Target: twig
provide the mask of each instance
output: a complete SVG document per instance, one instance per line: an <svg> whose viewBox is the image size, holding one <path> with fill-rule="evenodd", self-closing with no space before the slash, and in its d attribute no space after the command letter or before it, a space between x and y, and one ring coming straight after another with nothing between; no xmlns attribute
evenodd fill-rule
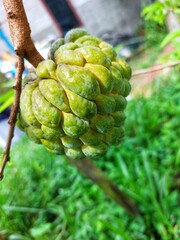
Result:
<svg viewBox="0 0 180 240"><path fill-rule="evenodd" d="M23 54L24 58L26 58L35 68L43 59L43 58L40 54L35 47L33 42L31 38L31 31L27 18L24 8L22 0L3 0L3 3L5 8L9 26L12 42L13 40L14 49L17 55L21 56Z"/></svg>
<svg viewBox="0 0 180 240"><path fill-rule="evenodd" d="M19 107L20 96L21 92L21 84L22 74L24 70L24 61L22 56L18 56L17 69L15 84L13 88L15 89L14 103L13 104L11 110L10 116L8 121L9 125L9 130L6 145L4 151L3 157L3 161L2 165L0 169L0 181L3 177L3 174L6 164L9 160L9 156L12 139L13 137L16 120Z"/></svg>
<svg viewBox="0 0 180 240"><path fill-rule="evenodd" d="M75 166L78 170L84 174L101 188L111 199L115 200L117 204L124 208L130 215L134 217L139 211L137 207L129 198L129 197L124 194L115 183L108 179L101 169L96 166L90 159L85 158L85 159L80 160L80 161L68 159L69 162Z"/></svg>
<svg viewBox="0 0 180 240"><path fill-rule="evenodd" d="M3 159L2 165L0 169L0 181L3 177L4 168L9 160L10 149L12 140L14 134L14 130L17 114L19 108L19 104L21 91L21 85L22 75L24 68L24 58L26 59L35 67L44 59L40 54L35 47L33 42L31 38L31 30L27 19L22 0L3 0L3 2L6 12L8 22L11 36L14 45L14 49L16 53L17 57L17 71L15 83L14 87L15 91L15 97L14 102L11 109L10 117L8 122L10 126L9 129L6 145L4 150Z"/></svg>
<svg viewBox="0 0 180 240"><path fill-rule="evenodd" d="M175 62L167 64L160 65L149 68L137 70L132 73L133 78L134 77L140 75L146 74L157 71L161 70L165 68L168 68L176 66L180 64L180 61L175 61Z"/></svg>

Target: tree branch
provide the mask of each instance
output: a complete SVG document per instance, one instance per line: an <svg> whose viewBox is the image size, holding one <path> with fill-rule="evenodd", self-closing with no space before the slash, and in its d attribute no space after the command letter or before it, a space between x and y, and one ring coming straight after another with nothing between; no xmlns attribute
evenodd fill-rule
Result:
<svg viewBox="0 0 180 240"><path fill-rule="evenodd" d="M6 12L8 22L12 41L13 41L14 49L17 55L22 56L22 54L27 61L28 61L35 67L43 60L44 60L42 56L40 54L35 47L33 42L31 38L31 31L26 15L22 1L23 0L3 0L3 2Z"/></svg>
<svg viewBox="0 0 180 240"><path fill-rule="evenodd" d="M150 68L143 69L137 70L135 70L132 74L133 77L140 75L146 74L157 71L161 70L165 68L175 67L176 66L180 64L180 61L176 61L171 63L155 66L154 66Z"/></svg>
<svg viewBox="0 0 180 240"><path fill-rule="evenodd" d="M21 84L22 74L24 70L24 61L22 56L18 56L17 69L15 84L13 88L15 89L14 103L13 104L11 110L10 116L8 121L9 125L9 129L8 134L6 145L4 151L3 157L3 161L2 165L0 169L0 181L3 177L3 174L6 164L9 160L9 156L11 144L14 132L15 125L17 116L18 108L19 110L19 105L21 90Z"/></svg>

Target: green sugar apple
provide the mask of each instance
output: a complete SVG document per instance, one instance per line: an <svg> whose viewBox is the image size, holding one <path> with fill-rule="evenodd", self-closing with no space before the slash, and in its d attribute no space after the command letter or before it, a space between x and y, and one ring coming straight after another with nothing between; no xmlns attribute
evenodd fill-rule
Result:
<svg viewBox="0 0 180 240"><path fill-rule="evenodd" d="M32 81L28 81L24 87L20 99L20 109L17 123L20 128L25 131L29 138L38 143L42 144L51 152L58 154L65 154L68 158L81 159L85 157L96 157L104 155L110 146L120 144L124 135L124 124L125 116L124 112L127 102L125 97L129 94L131 88L129 82L131 75L131 69L127 63L122 59L117 58L115 51L111 45L98 38L92 36L83 29L73 29L67 33L64 39L58 39L52 46L49 52L49 59L41 62L38 66L36 70L37 77L33 77Z"/></svg>

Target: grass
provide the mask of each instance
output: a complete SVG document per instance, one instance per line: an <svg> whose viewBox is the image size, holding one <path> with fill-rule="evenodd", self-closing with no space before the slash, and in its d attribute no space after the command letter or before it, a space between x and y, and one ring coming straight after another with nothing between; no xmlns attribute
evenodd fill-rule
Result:
<svg viewBox="0 0 180 240"><path fill-rule="evenodd" d="M158 78L153 86L153 95L149 98L140 96L130 101L126 111L127 118L126 123L126 137L120 146L111 148L103 158L96 160L96 164L100 166L112 180L116 182L139 206L144 214L133 219L121 208L114 202L103 194L99 189L83 176L72 166L67 163L63 157L48 153L42 146L34 144L25 137L13 147L11 154L11 165L7 168L4 179L1 183L0 194L0 235L14 240L101 240L155 240L159 239L166 240L179 240L180 232L178 226L180 222L178 204L178 197L180 162L179 120L180 110L180 96L179 69L172 71L167 77Z"/></svg>

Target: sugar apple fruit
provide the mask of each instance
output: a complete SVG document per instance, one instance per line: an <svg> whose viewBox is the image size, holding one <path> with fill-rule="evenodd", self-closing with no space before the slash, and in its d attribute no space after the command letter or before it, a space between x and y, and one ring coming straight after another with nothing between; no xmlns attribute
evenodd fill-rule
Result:
<svg viewBox="0 0 180 240"><path fill-rule="evenodd" d="M68 158L81 159L85 157L96 157L104 155L107 151L109 146L120 144L124 135L124 124L125 116L124 112L127 102L125 98L129 93L131 88L129 82L131 75L131 69L127 63L122 59L118 58L112 46L100 39L92 36L83 29L73 29L67 33L65 37L57 40L52 46L49 52L49 59L41 62L37 67L36 71L37 77L28 80L22 91L20 99L20 109L17 123L20 128L25 131L29 138L38 143L42 144L51 152L58 154L65 154Z"/></svg>

